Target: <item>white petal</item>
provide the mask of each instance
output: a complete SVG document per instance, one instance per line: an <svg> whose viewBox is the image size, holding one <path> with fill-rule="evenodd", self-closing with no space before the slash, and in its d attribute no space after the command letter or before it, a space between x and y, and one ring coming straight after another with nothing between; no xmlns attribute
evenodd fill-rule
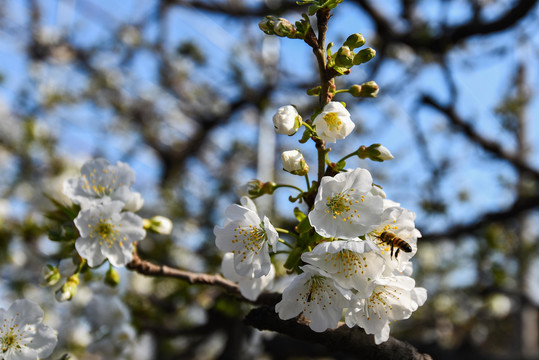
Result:
<svg viewBox="0 0 539 360"><path fill-rule="evenodd" d="M83 237L77 239L75 243L75 247L77 251L81 257L86 259L89 266L94 267L99 265L106 259L101 251L101 247L96 239L88 238L89 237L81 238Z"/></svg>
<svg viewBox="0 0 539 360"><path fill-rule="evenodd" d="M43 358L47 357L51 355L58 341L56 333L53 329L43 324L39 324L37 327L37 333L33 336L32 341L28 346L37 351L39 358Z"/></svg>
<svg viewBox="0 0 539 360"><path fill-rule="evenodd" d="M19 328L24 328L25 325L35 325L41 322L43 317L43 312L41 308L36 304L26 299L22 299L20 300L16 300L9 308L7 313L7 317L13 319L12 325L19 325Z"/></svg>

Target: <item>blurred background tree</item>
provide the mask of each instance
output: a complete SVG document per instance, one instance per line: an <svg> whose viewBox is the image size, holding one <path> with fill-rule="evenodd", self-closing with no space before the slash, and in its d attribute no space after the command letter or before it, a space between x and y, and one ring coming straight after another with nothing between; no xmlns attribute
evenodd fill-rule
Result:
<svg viewBox="0 0 539 360"><path fill-rule="evenodd" d="M308 47L297 41L268 37L258 30L258 21L268 13L297 21L302 15L294 1L190 0L136 1L56 0L1 1L0 6L0 194L0 306L5 307L13 298L28 297L49 308L50 320L61 333L57 353L67 352L80 359L108 358L97 348L91 356L86 346L91 342L82 314L91 292L80 289L73 302L57 304L49 290L38 287L41 265L63 256L47 237L48 223L42 214L52 206L43 194L61 199L61 181L77 175L82 162L97 156L128 162L138 175L135 187L146 199L141 215L161 214L174 220L172 236L153 235L139 247L140 256L156 263L199 272L218 273L221 255L214 244L213 226L222 223L225 207L238 200L237 189L252 178L280 181L278 153L297 147L296 141L275 137L270 119L277 107L292 103L301 111L318 101L305 95L305 90L317 84L316 65ZM538 244L539 170L538 87L539 12L536 0L478 0L392 1L346 0L333 15L327 40L340 44L352 32L362 32L378 56L349 77L350 85L374 79L381 88L377 101L344 98L356 123L355 140L333 146L332 153L347 154L362 144L381 143L391 150L396 159L383 165L359 159L356 166L368 168L392 198L418 214L417 223L423 234L414 264L416 282L430 293L426 304L410 319L395 325L392 335L439 359L539 359L539 257ZM133 351L124 357L133 359L352 358L275 333L260 333L241 323L250 306L238 302L220 289L165 278L152 279L124 271L119 293L129 307L137 335ZM289 193L260 199L259 204L286 228Z"/></svg>

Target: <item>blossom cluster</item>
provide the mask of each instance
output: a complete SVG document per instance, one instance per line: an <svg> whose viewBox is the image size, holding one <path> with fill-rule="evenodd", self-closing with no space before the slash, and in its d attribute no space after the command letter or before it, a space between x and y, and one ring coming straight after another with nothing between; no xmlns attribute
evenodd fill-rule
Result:
<svg viewBox="0 0 539 360"><path fill-rule="evenodd" d="M318 332L337 327L342 317L349 327L360 326L369 334L374 334L376 344L389 340L389 325L398 320L406 319L426 301L426 289L414 285L411 259L417 251L417 239L422 235L415 227L415 214L386 198L385 192L374 184L370 171L360 168L349 170L338 168L335 176L323 176L317 185L315 199L307 214L301 213L294 235L296 244L288 244L291 250L285 267L298 273L282 294L282 300L274 307L281 319L286 320L301 314L310 321L310 328ZM276 243L285 241L280 239L277 230L290 234L290 232L275 228L267 217L260 217L251 199L243 196L240 205L231 205L225 212L227 219L223 227L215 227L216 244L219 249L226 252L221 270L228 279L238 282L241 293L250 300L255 300L262 291L271 286L275 273L271 260L270 251L276 252ZM316 116L308 128L312 135L325 142L334 142L349 135L355 126L342 103L330 102ZM276 132L292 136L303 123L295 108L288 106L279 109L273 119ZM299 150L293 150L282 153L283 169L295 175L307 175L309 168ZM376 161L390 160L394 156L385 148L377 143L369 147L361 148L354 155ZM249 191L251 197L258 197L263 186L257 191Z"/></svg>
<svg viewBox="0 0 539 360"><path fill-rule="evenodd" d="M73 178L64 182L63 191L66 196L76 204L80 205L81 209L74 221L80 235L75 243L75 247L80 256L85 259L90 267L100 266L107 258L112 265L119 267L124 266L132 260L133 242L143 240L146 235L143 225L143 219L134 213L142 207L143 200L140 194L131 190L135 177L134 171L126 164L121 162L111 165L107 160L99 158L86 162L82 167L80 177Z"/></svg>

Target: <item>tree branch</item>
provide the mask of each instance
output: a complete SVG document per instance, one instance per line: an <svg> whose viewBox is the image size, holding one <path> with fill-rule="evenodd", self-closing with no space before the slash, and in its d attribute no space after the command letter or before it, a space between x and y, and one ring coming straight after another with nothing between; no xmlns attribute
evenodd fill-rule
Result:
<svg viewBox="0 0 539 360"><path fill-rule="evenodd" d="M375 344L372 335L367 335L363 330L358 327L349 328L343 324L337 328L332 330L328 330L322 333L316 333L310 329L305 319L301 317L297 319L281 320L275 311L274 307L267 306L263 306L252 310L246 317L244 321L246 324L254 327L260 330L270 330L285 334L294 338L324 345L329 348L338 352L356 355L361 354L361 359L367 360L369 359L414 360L433 360L429 355L420 353L411 344L390 337L388 341L378 345Z"/></svg>
<svg viewBox="0 0 539 360"><path fill-rule="evenodd" d="M422 242L451 238L456 238L460 236L469 234L480 229L486 225L496 222L502 222L514 218L524 212L535 208L539 208L539 195L535 195L535 196L523 198L518 198L511 207L503 211L491 212L485 214L477 220L471 223L458 225L450 227L449 229L444 231L424 234L421 239Z"/></svg>
<svg viewBox="0 0 539 360"><path fill-rule="evenodd" d="M201 284L214 285L222 288L246 302L250 302L254 304L258 304L273 305L280 301L282 295L278 293L263 292L256 301L251 301L242 297L238 285L232 281L228 280L217 274L213 275L209 274L192 272L170 267L165 265L158 265L141 259L135 251L133 254L133 260L125 266L130 270L135 271L140 274L153 277L168 277L175 278L186 281L190 284Z"/></svg>
<svg viewBox="0 0 539 360"><path fill-rule="evenodd" d="M530 174L539 180L539 171L531 167L517 155L508 153L496 142L485 138L475 131L471 125L459 117L452 106L446 106L442 105L429 95L423 95L421 99L422 103L431 107L445 114L449 121L456 127L470 140L478 145L484 150L501 159L505 160L519 170Z"/></svg>

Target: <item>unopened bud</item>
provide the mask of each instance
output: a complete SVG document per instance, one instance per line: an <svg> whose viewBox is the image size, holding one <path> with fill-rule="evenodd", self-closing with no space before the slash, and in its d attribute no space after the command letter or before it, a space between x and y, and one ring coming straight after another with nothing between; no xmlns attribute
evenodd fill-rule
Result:
<svg viewBox="0 0 539 360"><path fill-rule="evenodd" d="M54 285L60 280L61 276L59 271L58 268L48 264L42 268L41 275L41 280L40 285L45 287L46 286L52 286Z"/></svg>
<svg viewBox="0 0 539 360"><path fill-rule="evenodd" d="M360 97L361 95L361 89L362 89L361 85L354 85L349 88L349 92L352 96L356 97Z"/></svg>
<svg viewBox="0 0 539 360"><path fill-rule="evenodd" d="M364 97L375 97L378 95L379 89L378 85L373 81L369 81L369 82L364 83L361 85L361 89L359 95L359 96Z"/></svg>
<svg viewBox="0 0 539 360"><path fill-rule="evenodd" d="M303 176L307 174L309 170L309 167L306 162L302 154L297 150L289 150L291 151L286 151L282 153L281 158L284 170L291 173L291 174Z"/></svg>
<svg viewBox="0 0 539 360"><path fill-rule="evenodd" d="M342 46L338 51L335 60L335 64L338 66L342 67L349 68L353 65L355 57L354 58L354 53L351 51L349 47L345 46Z"/></svg>
<svg viewBox="0 0 539 360"><path fill-rule="evenodd" d="M302 119L297 110L293 105L287 105L279 108L273 118L274 127L276 132L280 134L284 134L290 136L295 134L298 130L301 125Z"/></svg>
<svg viewBox="0 0 539 360"><path fill-rule="evenodd" d="M67 278L66 282L55 294L57 301L62 302L67 301L72 299L75 294L76 294L79 282L79 278L78 274L75 274Z"/></svg>
<svg viewBox="0 0 539 360"><path fill-rule="evenodd" d="M355 65L359 65L367 62L374 58L376 54L375 50L371 48L367 48L359 51L355 56L353 60L353 64Z"/></svg>
<svg viewBox="0 0 539 360"><path fill-rule="evenodd" d="M344 43L343 45L348 47L352 50L353 50L362 46L366 43L366 40L361 33L356 33L354 34L350 35Z"/></svg>
<svg viewBox="0 0 539 360"><path fill-rule="evenodd" d="M282 37L293 37L296 32L296 27L287 20L283 18L279 18L277 22L275 23L274 30L275 35Z"/></svg>
<svg viewBox="0 0 539 360"><path fill-rule="evenodd" d="M251 198L252 199L257 197L261 195L261 191L263 184L260 180L254 179L239 187L238 192L239 196L247 196Z"/></svg>
<svg viewBox="0 0 539 360"><path fill-rule="evenodd" d="M267 16L261 20L258 25L261 30L266 34L270 35L274 35L275 34L274 29L276 23L278 19L273 16Z"/></svg>
<svg viewBox="0 0 539 360"><path fill-rule="evenodd" d="M171 220L165 217L161 216L155 216L150 219L143 219L143 225L144 229L160 234L164 235L168 235L171 233L173 225Z"/></svg>
<svg viewBox="0 0 539 360"><path fill-rule="evenodd" d="M267 194L272 195L275 190L277 186L278 185L274 182L270 181L263 184L261 190L261 195L263 194Z"/></svg>
<svg viewBox="0 0 539 360"><path fill-rule="evenodd" d="M394 158L390 151L385 147L380 144L373 144L366 148L363 147L364 154L363 158L367 157L372 160L374 161L381 162L393 159Z"/></svg>
<svg viewBox="0 0 539 360"><path fill-rule="evenodd" d="M108 285L112 287L114 287L118 285L120 281L120 276L119 274L114 268L110 267L105 276L104 282Z"/></svg>

